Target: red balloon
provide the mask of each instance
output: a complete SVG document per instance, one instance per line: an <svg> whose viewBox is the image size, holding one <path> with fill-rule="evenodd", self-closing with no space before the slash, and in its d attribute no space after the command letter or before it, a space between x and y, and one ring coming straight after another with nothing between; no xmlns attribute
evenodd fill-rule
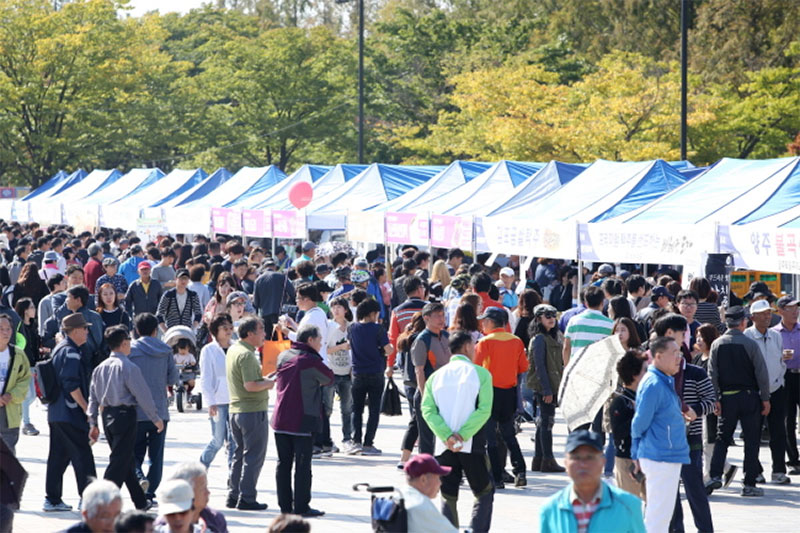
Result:
<svg viewBox="0 0 800 533"><path fill-rule="evenodd" d="M311 202L313 195L313 190L309 182L301 181L292 186L289 192L289 199L294 208L301 209L306 206Z"/></svg>

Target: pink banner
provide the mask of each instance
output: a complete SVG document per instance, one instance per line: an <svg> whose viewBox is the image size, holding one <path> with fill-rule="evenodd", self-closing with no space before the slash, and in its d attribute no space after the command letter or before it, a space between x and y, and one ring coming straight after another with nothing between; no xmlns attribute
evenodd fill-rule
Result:
<svg viewBox="0 0 800 533"><path fill-rule="evenodd" d="M430 240L431 246L446 248L458 247L464 250L469 250L472 246L472 236L473 226L471 217L463 217L440 215L432 215L431 220Z"/></svg>
<svg viewBox="0 0 800 533"><path fill-rule="evenodd" d="M272 211L272 225L273 237L280 238L284 238L301 239L306 238L306 222L305 213L301 211L277 211Z"/></svg>
<svg viewBox="0 0 800 533"><path fill-rule="evenodd" d="M387 212L385 215L386 237L388 243L404 244L427 245L429 237L429 221L427 217L421 214L407 213Z"/></svg>
<svg viewBox="0 0 800 533"><path fill-rule="evenodd" d="M254 210L249 210L245 209L242 212L243 235L251 237L272 237L272 219L270 211Z"/></svg>
<svg viewBox="0 0 800 533"><path fill-rule="evenodd" d="M211 208L212 226L212 231L215 233L221 233L231 235L239 235L241 232L241 214L238 210L223 208Z"/></svg>

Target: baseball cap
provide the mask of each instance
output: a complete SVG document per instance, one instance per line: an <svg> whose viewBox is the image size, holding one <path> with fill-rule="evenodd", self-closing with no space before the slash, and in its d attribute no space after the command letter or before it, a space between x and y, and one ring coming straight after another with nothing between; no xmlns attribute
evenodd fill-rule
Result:
<svg viewBox="0 0 800 533"><path fill-rule="evenodd" d="M112 266L117 264L117 259L113 258L108 257L110 258L105 258L102 262L103 267L104 266Z"/></svg>
<svg viewBox="0 0 800 533"><path fill-rule="evenodd" d="M173 479L162 483L158 490L159 512L164 515L186 512L192 507L194 496L194 492L192 486L186 481L182 479Z"/></svg>
<svg viewBox="0 0 800 533"><path fill-rule="evenodd" d="M333 273L337 278L342 279L350 279L351 272L352 272L350 268L345 266L341 266L334 269Z"/></svg>
<svg viewBox="0 0 800 533"><path fill-rule="evenodd" d="M675 296L664 287L659 285L652 289L652 299L654 300L660 297L665 296L669 298L667 299L673 300Z"/></svg>
<svg viewBox="0 0 800 533"><path fill-rule="evenodd" d="M305 252L312 250L316 248L316 244L314 242L310 241L305 241L302 246L302 250Z"/></svg>
<svg viewBox="0 0 800 533"><path fill-rule="evenodd" d="M62 329L67 330L91 326L91 323L88 323L82 313L73 313L68 315L62 319L61 324Z"/></svg>
<svg viewBox="0 0 800 533"><path fill-rule="evenodd" d="M152 266L147 260L140 262L137 267L137 270L148 270L152 268Z"/></svg>
<svg viewBox="0 0 800 533"><path fill-rule="evenodd" d="M725 313L725 318L732 320L741 320L745 318L745 309L741 306L731 306Z"/></svg>
<svg viewBox="0 0 800 533"><path fill-rule="evenodd" d="M354 283L363 283L369 281L371 275L367 271L361 270L356 270L351 273L350 279Z"/></svg>
<svg viewBox="0 0 800 533"><path fill-rule="evenodd" d="M43 260L44 262L57 261L58 259L58 254L54 251L48 251L44 253Z"/></svg>
<svg viewBox="0 0 800 533"><path fill-rule="evenodd" d="M367 259L363 257L358 257L354 260L353 264L354 266L359 268L364 269L368 268L369 265Z"/></svg>
<svg viewBox="0 0 800 533"><path fill-rule="evenodd" d="M771 311L771 306L767 300L759 300L752 303L749 309L751 315L755 313L766 311Z"/></svg>
<svg viewBox="0 0 800 533"><path fill-rule="evenodd" d="M800 300L798 300L791 294L786 294L777 300L777 307L782 309L788 306L800 304Z"/></svg>
<svg viewBox="0 0 800 533"><path fill-rule="evenodd" d="M598 269L598 273L607 275L614 274L615 270L614 266L610 264L606 263L603 264L602 263Z"/></svg>
<svg viewBox="0 0 800 533"><path fill-rule="evenodd" d="M229 305L237 300L243 300L246 302L248 298L247 294L241 291L234 291L229 294L226 298L226 305Z"/></svg>
<svg viewBox="0 0 800 533"><path fill-rule="evenodd" d="M480 316L476 318L481 319L489 318L495 322L503 325L507 322L508 316L505 310L497 307L487 307Z"/></svg>
<svg viewBox="0 0 800 533"><path fill-rule="evenodd" d="M188 269L183 268L176 270L176 279L185 276L185 277L189 277L190 275Z"/></svg>
<svg viewBox="0 0 800 533"><path fill-rule="evenodd" d="M442 476L451 473L451 467L441 466L438 462L432 455L423 453L415 456L405 463L404 470L407 476L411 478L416 478L429 473L436 474Z"/></svg>
<svg viewBox="0 0 800 533"><path fill-rule="evenodd" d="M572 432L568 435L566 445L566 453L571 453L581 446L589 446L597 450L602 452L604 448L604 439L602 435L596 432L584 429Z"/></svg>
<svg viewBox="0 0 800 533"><path fill-rule="evenodd" d="M751 300L755 298L758 294L764 295L770 300L774 300L774 296L769 288L765 282L761 281L756 281L750 284L749 291L743 296L744 300Z"/></svg>
<svg viewBox="0 0 800 533"><path fill-rule="evenodd" d="M499 273L503 276L514 277L515 273L513 269L509 267L505 267L501 268Z"/></svg>
<svg viewBox="0 0 800 533"><path fill-rule="evenodd" d="M329 267L331 266L326 263L321 263L317 265L316 264L315 270L317 274L325 273L330 272L331 268Z"/></svg>

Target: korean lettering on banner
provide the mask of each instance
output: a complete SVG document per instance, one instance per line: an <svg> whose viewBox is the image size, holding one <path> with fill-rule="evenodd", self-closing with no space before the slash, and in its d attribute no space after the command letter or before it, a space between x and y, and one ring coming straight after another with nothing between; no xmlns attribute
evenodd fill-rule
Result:
<svg viewBox="0 0 800 533"><path fill-rule="evenodd" d="M223 208L212 208L211 212L212 220L212 231L215 233L230 234L229 229L228 220L229 222L228 213L232 210Z"/></svg>
<svg viewBox="0 0 800 533"><path fill-rule="evenodd" d="M671 225L667 227L641 224L618 224L598 223L596 224L579 224L580 247L582 259L590 261L606 261L664 263L682 263L699 258L702 253L713 249L714 226L691 226Z"/></svg>
<svg viewBox="0 0 800 533"><path fill-rule="evenodd" d="M705 276L711 287L719 296L717 304L727 310L730 300L730 293L731 273L733 269L733 259L732 254L722 253L713 253L708 255L705 267Z"/></svg>
<svg viewBox="0 0 800 533"><path fill-rule="evenodd" d="M758 227L753 225L731 226L720 226L720 249L724 252L731 252L734 256L734 262L737 268L747 268L753 270L760 270L789 273L800 273L800 255L798 255L800 244L800 228L784 228Z"/></svg>
<svg viewBox="0 0 800 533"><path fill-rule="evenodd" d="M302 239L306 237L306 220L304 211L290 210L277 210L272 212L272 227L273 237L280 238Z"/></svg>
<svg viewBox="0 0 800 533"><path fill-rule="evenodd" d="M168 228L165 220L163 216L152 216L148 217L138 217L136 225L136 234L145 242L155 241L160 233L164 234L168 233Z"/></svg>
<svg viewBox="0 0 800 533"><path fill-rule="evenodd" d="M272 237L272 219L270 211L254 210L248 210L246 209L242 211L242 232L244 236L253 237Z"/></svg>
<svg viewBox="0 0 800 533"><path fill-rule="evenodd" d="M346 223L348 240L353 242L382 243L384 242L385 235L384 212L357 211L352 210L347 212Z"/></svg>
<svg viewBox="0 0 800 533"><path fill-rule="evenodd" d="M428 217L423 214L387 212L385 216L386 239L388 243L401 244L427 245L429 237L429 222Z"/></svg>
<svg viewBox="0 0 800 533"><path fill-rule="evenodd" d="M456 247L468 250L472 248L473 226L471 217L464 217L441 215L432 215L430 222L430 242L431 246L446 248L452 248Z"/></svg>
<svg viewBox="0 0 800 533"><path fill-rule="evenodd" d="M559 222L543 223L533 220L529 220L500 217L483 217L480 222L483 228L487 247L493 252L508 254L516 254L531 255L542 257L572 259L577 257L576 234L574 223Z"/></svg>

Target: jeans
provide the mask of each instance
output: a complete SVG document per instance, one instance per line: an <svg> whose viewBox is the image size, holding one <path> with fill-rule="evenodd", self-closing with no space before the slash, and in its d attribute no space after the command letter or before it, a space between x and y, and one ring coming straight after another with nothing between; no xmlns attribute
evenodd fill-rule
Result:
<svg viewBox="0 0 800 533"><path fill-rule="evenodd" d="M722 394L721 399L722 410L719 419L719 425L711 463L710 476L715 479L722 476L728 448L737 424L740 421L744 437L744 486L756 486L756 477L760 472L758 459L761 431L761 401L757 391L744 390L735 394Z"/></svg>
<svg viewBox="0 0 800 533"><path fill-rule="evenodd" d="M613 434L609 433L608 436L609 437L606 443L604 454L606 461L604 469L604 474L607 478L613 476L614 467L615 449Z"/></svg>
<svg viewBox="0 0 800 533"><path fill-rule="evenodd" d="M150 420L146 421L141 421L137 422L136 441L134 451L136 463L136 474L139 480L147 479L150 484L146 493L147 498L153 498L162 478L163 470L163 461L165 440L168 422L164 420L164 427L163 431L159 433L156 427ZM147 454L150 463L147 475L144 475L142 467L144 462L145 454Z"/></svg>
<svg viewBox="0 0 800 533"><path fill-rule="evenodd" d="M46 499L53 504L62 503L63 479L67 466L72 462L79 495L82 495L85 488L97 475L93 454L88 439L88 431L68 423L60 422L49 422L50 431L49 450L47 459L46 480Z"/></svg>
<svg viewBox="0 0 800 533"><path fill-rule="evenodd" d="M257 493L256 486L264 461L266 452L269 432L269 424L267 411L244 413L234 413L230 415L231 432L235 445L232 465L229 471L228 488L228 499L250 503L255 502Z"/></svg>
<svg viewBox="0 0 800 533"><path fill-rule="evenodd" d="M104 479L110 480L120 487L124 483L128 489L132 500L137 509L143 509L147 504L147 500L138 480L135 469L134 447L136 442L137 426L137 417L136 408L132 406L107 407L103 407L102 416L104 431L111 450L108 465L104 473Z"/></svg>
<svg viewBox="0 0 800 533"><path fill-rule="evenodd" d="M401 448L403 450L413 451L416 442L419 435L419 430L417 421L418 417L414 404L414 399L416 392L416 387L405 386L405 391L409 409L409 419L407 427L403 437Z"/></svg>
<svg viewBox="0 0 800 533"><path fill-rule="evenodd" d="M22 423L24 427L30 424L30 417L29 413L30 409L30 405L33 403L36 398L34 382L35 380L31 379L29 385L29 389L27 394L22 404Z"/></svg>
<svg viewBox="0 0 800 533"><path fill-rule="evenodd" d="M535 448L534 457L543 459L554 458L552 430L554 424L555 410L556 405L554 400L549 403L544 403L542 394L536 393L535 398L536 402L539 407L539 415L537 419L535 434Z"/></svg>
<svg viewBox="0 0 800 533"><path fill-rule="evenodd" d="M276 468L276 490L281 513L288 514L301 514L308 511L311 498L312 472L312 437L274 432L278 456L278 460ZM294 491L292 487L292 469L294 465Z"/></svg>
<svg viewBox="0 0 800 533"><path fill-rule="evenodd" d="M365 404L368 405L368 416L366 430L363 435L363 446L372 446L379 422L381 402L384 384L384 373L375 374L357 374L353 377L352 390L353 402L352 423L354 432L353 441L358 444L362 444L362 421Z"/></svg>
<svg viewBox="0 0 800 533"><path fill-rule="evenodd" d="M352 380L350 375L335 375L333 387L340 400L340 409L342 424L342 429L343 441L348 441L352 439L352 413L353 409L352 386Z"/></svg>
<svg viewBox="0 0 800 533"><path fill-rule="evenodd" d="M229 409L228 404L217 404L218 415L209 418L212 432L212 438L202 453L200 458L200 462L209 468L219 450L223 447L226 440L228 444L227 448L228 454L228 468L230 468L233 458L234 447L233 440L230 433L230 426L228 413Z"/></svg>

